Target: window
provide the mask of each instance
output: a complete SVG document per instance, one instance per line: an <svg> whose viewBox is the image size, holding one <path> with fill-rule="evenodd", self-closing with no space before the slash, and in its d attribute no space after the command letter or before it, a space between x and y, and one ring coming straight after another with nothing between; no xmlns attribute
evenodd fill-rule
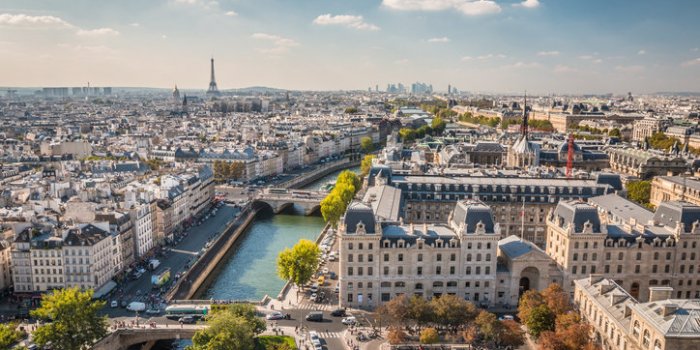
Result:
<svg viewBox="0 0 700 350"><path fill-rule="evenodd" d="M417 266L417 275L422 275L423 269L423 268L419 266L418 268Z"/></svg>
<svg viewBox="0 0 700 350"><path fill-rule="evenodd" d="M368 243L368 249L371 250L373 249L373 243Z"/></svg>
<svg viewBox="0 0 700 350"><path fill-rule="evenodd" d="M454 275L455 273L455 266L450 266L450 275Z"/></svg>
<svg viewBox="0 0 700 350"><path fill-rule="evenodd" d="M415 285L415 289L418 290L422 290L423 288L423 284L421 283L416 283Z"/></svg>
<svg viewBox="0 0 700 350"><path fill-rule="evenodd" d="M466 269L466 275L471 275L471 266L467 266Z"/></svg>
<svg viewBox="0 0 700 350"><path fill-rule="evenodd" d="M364 254L358 254L358 262L364 262L363 255Z"/></svg>
<svg viewBox="0 0 700 350"><path fill-rule="evenodd" d="M436 269L436 274L439 275L441 274L441 266L437 266Z"/></svg>
<svg viewBox="0 0 700 350"><path fill-rule="evenodd" d="M398 254L398 261L401 262L403 261L403 254Z"/></svg>
<svg viewBox="0 0 700 350"><path fill-rule="evenodd" d="M653 257L654 260L658 260L659 258L659 254L658 252L654 252Z"/></svg>
<svg viewBox="0 0 700 350"><path fill-rule="evenodd" d="M347 256L348 262L353 262L353 254L348 254L348 258Z"/></svg>
<svg viewBox="0 0 700 350"><path fill-rule="evenodd" d="M486 254L485 257L485 261L491 261L491 254Z"/></svg>
<svg viewBox="0 0 700 350"><path fill-rule="evenodd" d="M635 320L633 327L633 334L634 336L638 336L639 335L641 330L640 327L639 321L637 321Z"/></svg>
<svg viewBox="0 0 700 350"><path fill-rule="evenodd" d="M349 302L353 302L353 294L349 293L347 296L347 301Z"/></svg>
<svg viewBox="0 0 700 350"><path fill-rule="evenodd" d="M635 265L635 273L640 273L640 265Z"/></svg>
<svg viewBox="0 0 700 350"><path fill-rule="evenodd" d="M644 347L649 347L650 343L650 334L648 330L644 330L642 343Z"/></svg>
<svg viewBox="0 0 700 350"><path fill-rule="evenodd" d="M624 256L624 254L625 253L621 252L618 254L618 260L623 260Z"/></svg>
<svg viewBox="0 0 700 350"><path fill-rule="evenodd" d="M397 269L397 273L398 275L402 275L403 273L403 267L401 266L400 265Z"/></svg>
<svg viewBox="0 0 700 350"><path fill-rule="evenodd" d="M454 254L451 254L450 259L450 261L456 261L456 254L452 253Z"/></svg>
<svg viewBox="0 0 700 350"><path fill-rule="evenodd" d="M490 266L486 266L485 269L485 273L486 275L490 274Z"/></svg>
<svg viewBox="0 0 700 350"><path fill-rule="evenodd" d="M384 261L387 262L389 261L389 254L385 253L384 256Z"/></svg>
<svg viewBox="0 0 700 350"><path fill-rule="evenodd" d="M467 254L466 261L470 262L472 259L472 258L471 254Z"/></svg>
<svg viewBox="0 0 700 350"><path fill-rule="evenodd" d="M422 262L423 260L423 254L418 254L417 256L417 260L418 262Z"/></svg>
<svg viewBox="0 0 700 350"><path fill-rule="evenodd" d="M353 267L348 267L348 268L347 272L349 276L352 276L353 274Z"/></svg>
<svg viewBox="0 0 700 350"><path fill-rule="evenodd" d="M352 250L353 248L353 243L348 243L348 250Z"/></svg>
<svg viewBox="0 0 700 350"><path fill-rule="evenodd" d="M478 275L480 275L481 271L481 267L479 266L477 266L475 270L475 274Z"/></svg>
<svg viewBox="0 0 700 350"><path fill-rule="evenodd" d="M359 243L358 246L358 250L362 250L363 248L363 243Z"/></svg>
<svg viewBox="0 0 700 350"><path fill-rule="evenodd" d="M573 255L573 261L578 261L578 255L579 254L575 253Z"/></svg>
<svg viewBox="0 0 700 350"><path fill-rule="evenodd" d="M442 256L441 254L437 254L436 256L436 260L438 261L442 261Z"/></svg>
<svg viewBox="0 0 700 350"><path fill-rule="evenodd" d="M367 267L367 275L372 276L373 274L373 267L369 266L371 267Z"/></svg>
<svg viewBox="0 0 700 350"><path fill-rule="evenodd" d="M641 252L638 252L636 255L636 260L639 261L641 260L642 256Z"/></svg>
<svg viewBox="0 0 700 350"><path fill-rule="evenodd" d="M665 273L670 273L670 265L665 265L665 270L664 268Z"/></svg>
<svg viewBox="0 0 700 350"><path fill-rule="evenodd" d="M605 265L604 267L604 271L605 273L609 273L610 271L610 265Z"/></svg>
<svg viewBox="0 0 700 350"><path fill-rule="evenodd" d="M622 265L617 265L617 273L622 273Z"/></svg>
<svg viewBox="0 0 700 350"><path fill-rule="evenodd" d="M389 273L389 267L385 266L384 268L383 266L383 273L386 277Z"/></svg>

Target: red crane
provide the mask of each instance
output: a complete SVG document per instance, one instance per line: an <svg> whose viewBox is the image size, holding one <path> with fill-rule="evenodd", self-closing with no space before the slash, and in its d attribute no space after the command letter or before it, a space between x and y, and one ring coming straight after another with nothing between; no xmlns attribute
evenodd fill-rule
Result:
<svg viewBox="0 0 700 350"><path fill-rule="evenodd" d="M566 170L566 177L571 179L573 167L574 153L574 136L572 132L569 136L568 141L567 163Z"/></svg>

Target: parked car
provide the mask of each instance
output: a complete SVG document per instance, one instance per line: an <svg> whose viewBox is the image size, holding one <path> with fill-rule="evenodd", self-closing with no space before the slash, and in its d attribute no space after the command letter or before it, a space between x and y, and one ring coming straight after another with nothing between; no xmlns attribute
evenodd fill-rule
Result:
<svg viewBox="0 0 700 350"><path fill-rule="evenodd" d="M505 315L504 315L498 318L498 319L502 321L507 320L514 320L514 316L512 315L507 314Z"/></svg>
<svg viewBox="0 0 700 350"><path fill-rule="evenodd" d="M278 320L285 319L286 315L281 312L277 311L275 311L270 313L265 316L266 320Z"/></svg>
<svg viewBox="0 0 700 350"><path fill-rule="evenodd" d="M322 270L322 273L325 275L329 273L329 269L328 267L324 267Z"/></svg>
<svg viewBox="0 0 700 350"><path fill-rule="evenodd" d="M117 308L119 306L119 302L116 300L112 300L110 306L113 308Z"/></svg>
<svg viewBox="0 0 700 350"><path fill-rule="evenodd" d="M318 297L317 293L312 293L310 297L310 300L315 302L318 298Z"/></svg>
<svg viewBox="0 0 700 350"><path fill-rule="evenodd" d="M344 318L341 322L345 325L354 325L357 323L357 319L353 316L351 316Z"/></svg>
<svg viewBox="0 0 700 350"><path fill-rule="evenodd" d="M335 272L331 271L330 273L329 271L329 275L330 279L334 280L337 279L337 276Z"/></svg>

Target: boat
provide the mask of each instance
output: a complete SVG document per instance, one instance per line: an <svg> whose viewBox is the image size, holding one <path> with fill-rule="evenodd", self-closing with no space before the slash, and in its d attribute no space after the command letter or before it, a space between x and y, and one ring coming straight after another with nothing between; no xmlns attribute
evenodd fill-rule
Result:
<svg viewBox="0 0 700 350"><path fill-rule="evenodd" d="M321 190L327 192L329 192L335 187L336 183L335 181L329 181L321 187Z"/></svg>

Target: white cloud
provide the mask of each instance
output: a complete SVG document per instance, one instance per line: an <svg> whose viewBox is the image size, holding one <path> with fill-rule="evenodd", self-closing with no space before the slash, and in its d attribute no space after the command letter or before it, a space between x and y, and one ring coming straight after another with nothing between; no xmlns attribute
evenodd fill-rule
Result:
<svg viewBox="0 0 700 350"><path fill-rule="evenodd" d="M691 50L692 52L696 52L700 51L700 48L696 47L697 48L692 48Z"/></svg>
<svg viewBox="0 0 700 350"><path fill-rule="evenodd" d="M482 55L475 57L476 59L481 60L486 60L494 58L502 59L507 57L506 55L502 54L493 54L489 53L489 54Z"/></svg>
<svg viewBox="0 0 700 350"><path fill-rule="evenodd" d="M540 67L540 64L536 62L524 62L520 61L513 64L506 65L501 68L507 69L512 68L535 68Z"/></svg>
<svg viewBox="0 0 700 350"><path fill-rule="evenodd" d="M560 64L555 66L554 71L556 73L569 73L575 72L579 71L575 68L565 65Z"/></svg>
<svg viewBox="0 0 700 350"><path fill-rule="evenodd" d="M0 16L0 26L9 26L26 27L30 28L35 27L43 28L52 27L52 28L61 27L70 28L75 26L58 17L52 16L35 16L23 14L14 14L2 13Z"/></svg>
<svg viewBox="0 0 700 350"><path fill-rule="evenodd" d="M409 60L406 58L402 58L404 59L401 59L394 61L394 64L399 64L403 65L409 63Z"/></svg>
<svg viewBox="0 0 700 350"><path fill-rule="evenodd" d="M219 2L215 0L170 0L174 3L179 5L190 6L197 6L207 10L215 9L219 7Z"/></svg>
<svg viewBox="0 0 700 350"><path fill-rule="evenodd" d="M640 65L630 65L622 66L624 65L619 65L614 68L618 71L619 71L627 73L636 73L640 72L644 70L644 66Z"/></svg>
<svg viewBox="0 0 700 350"><path fill-rule="evenodd" d="M601 59L595 59L590 62L597 64L602 63L603 60Z"/></svg>
<svg viewBox="0 0 700 350"><path fill-rule="evenodd" d="M539 0L524 0L520 3L514 4L513 6L523 7L528 8L534 8L539 7L540 3L539 4Z"/></svg>
<svg viewBox="0 0 700 350"><path fill-rule="evenodd" d="M700 65L700 57L682 63L682 66L687 67L691 66Z"/></svg>
<svg viewBox="0 0 700 350"><path fill-rule="evenodd" d="M376 31L381 29L378 26L365 22L362 16L348 15L339 15L323 14L314 19L313 23L317 25L338 25L360 30Z"/></svg>
<svg viewBox="0 0 700 350"><path fill-rule="evenodd" d="M167 35L163 34L161 36L162 39L167 39L168 38Z"/></svg>
<svg viewBox="0 0 700 350"><path fill-rule="evenodd" d="M536 54L539 56L557 56L561 53L558 51L541 51Z"/></svg>
<svg viewBox="0 0 700 350"><path fill-rule="evenodd" d="M468 61L472 60L474 58L470 56L463 56L461 59L461 61L465 62Z"/></svg>
<svg viewBox="0 0 700 350"><path fill-rule="evenodd" d="M489 0L383 0L382 5L391 9L403 11L443 11L450 10L460 12L465 15L474 16L497 13L501 12L501 7L495 1Z"/></svg>
<svg viewBox="0 0 700 350"><path fill-rule="evenodd" d="M447 43L451 41L448 37L437 37L435 38L431 38L427 40L430 43Z"/></svg>
<svg viewBox="0 0 700 350"><path fill-rule="evenodd" d="M645 55L646 53L647 52L643 49L642 49L638 51L637 54L638 55Z"/></svg>
<svg viewBox="0 0 700 350"><path fill-rule="evenodd" d="M135 22L128 24L132 27L140 27L140 24L138 22Z"/></svg>
<svg viewBox="0 0 700 350"><path fill-rule="evenodd" d="M113 29L109 28L99 28L97 29L87 30L81 29L76 32L77 36L88 37L98 37L113 36L117 36L121 33Z"/></svg>
<svg viewBox="0 0 700 350"><path fill-rule="evenodd" d="M260 40L271 42L274 45L270 48L258 49L259 52L267 54L275 55L279 55L287 52L290 48L295 47L300 45L297 41L287 38L276 35L264 33L255 33L250 36L255 39Z"/></svg>
<svg viewBox="0 0 700 350"><path fill-rule="evenodd" d="M228 11L224 14L227 16L234 17L238 15L239 14L234 11Z"/></svg>

